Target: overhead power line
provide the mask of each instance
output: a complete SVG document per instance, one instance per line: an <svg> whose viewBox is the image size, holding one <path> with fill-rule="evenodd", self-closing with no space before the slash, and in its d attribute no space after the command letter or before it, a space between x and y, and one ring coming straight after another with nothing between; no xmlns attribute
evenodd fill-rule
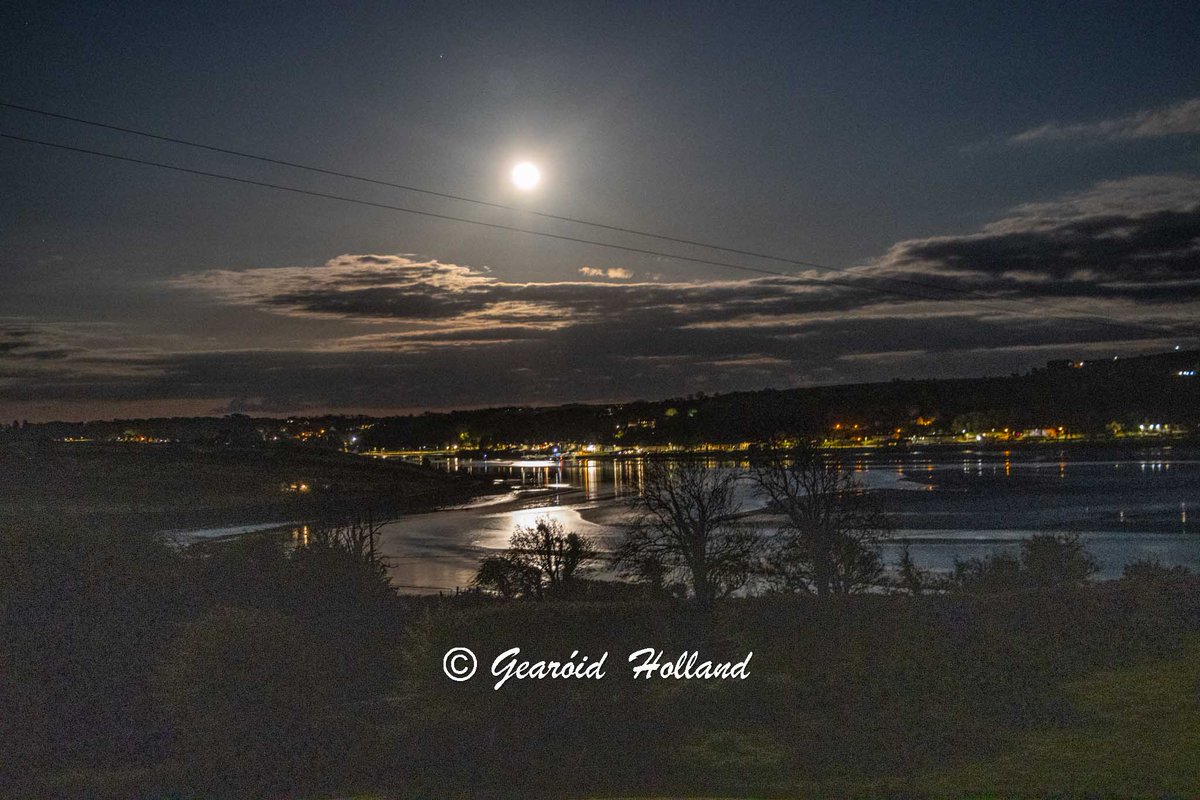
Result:
<svg viewBox="0 0 1200 800"><path fill-rule="evenodd" d="M546 219L724 252L804 267L840 271L846 269L803 260L714 244L696 240L549 213L523 207L433 190L400 183L243 151L54 112L47 110L0 101L0 107L170 143L325 175L347 179L480 206L526 214Z"/></svg>
<svg viewBox="0 0 1200 800"><path fill-rule="evenodd" d="M642 255L708 265L814 284L829 284L851 289L928 301L940 301L946 299L894 288L844 280L822 275L809 277L782 271L712 259L708 259L553 233L374 201L188 167L0 132L0 138L60 150L214 179L397 212L579 244L601 247ZM1090 322L1099 326L1128 331L1135 330L1145 333L1178 335L1177 329L1136 323L1124 323L1105 318L1082 315L1060 316L1049 314L1043 309L1018 310L972 299L976 306L1005 314L1057 319L1070 322ZM904 280L858 276L860 281ZM846 269L812 265L816 268L846 273ZM929 286L940 291L947 287Z"/></svg>
<svg viewBox="0 0 1200 800"><path fill-rule="evenodd" d="M385 180L182 138L18 104L0 101L0 107L98 128L202 150L325 175L496 209L526 214L545 219L646 238L823 271L853 274L850 268L745 249L561 215ZM994 301L994 297L973 289L896 276L867 278L944 293L952 293L986 303ZM1044 302L1036 314L1044 316L1047 308L1068 314L1070 319L1080 320L1079 312ZM709 260L684 258L694 262L741 269L747 268ZM763 274L791 276L793 274L764 270ZM648 252L635 248L621 248L628 252L643 253ZM921 299L940 299L921 295ZM1020 313L1005 309L997 309L1009 313Z"/></svg>
<svg viewBox="0 0 1200 800"><path fill-rule="evenodd" d="M0 132L0 138L130 163L282 191L437 219L581 244L603 247L639 254L692 262L762 274L820 282L831 282L851 288L864 288L851 283L815 278L807 278L786 272L676 254L524 228L357 198L192 168L10 134ZM933 297L904 294L906 296L929 300Z"/></svg>

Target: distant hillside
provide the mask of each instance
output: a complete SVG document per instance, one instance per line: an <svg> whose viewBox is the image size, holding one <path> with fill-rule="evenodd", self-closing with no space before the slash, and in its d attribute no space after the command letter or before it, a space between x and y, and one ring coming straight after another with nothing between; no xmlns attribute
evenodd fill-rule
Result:
<svg viewBox="0 0 1200 800"><path fill-rule="evenodd" d="M0 429L0 443L80 437L95 440L163 439L197 444L252 447L280 442L346 450L459 447L495 449L510 445L588 443L606 446L725 444L759 441L781 434L833 437L855 435L950 435L966 430L1011 429L1015 431L1063 428L1074 433L1102 434L1114 428L1136 431L1140 425L1169 425L1174 430L1200 431L1200 351L1175 351L1156 355L1095 361L1057 361L1022 375L945 380L894 380L889 382L687 396L654 401L536 407L508 407L378 418L330 415L309 418L267 419L233 415L217 418L128 420L88 423L53 423Z"/></svg>
<svg viewBox="0 0 1200 800"><path fill-rule="evenodd" d="M365 436L369 446L398 447L458 443L486 448L513 442L593 441L600 444L727 443L762 440L778 434L829 435L837 430L879 434L895 432L941 434L957 433L964 425L1021 430L1062 426L1076 432L1103 433L1111 423L1133 428L1146 423L1165 423L1197 430L1200 419L1200 351L1180 351L1150 356L1091 362L1055 362L1024 375L950 380L895 380L890 382L691 396L660 401L597 405L571 405L541 408L515 407L392 418L380 421Z"/></svg>

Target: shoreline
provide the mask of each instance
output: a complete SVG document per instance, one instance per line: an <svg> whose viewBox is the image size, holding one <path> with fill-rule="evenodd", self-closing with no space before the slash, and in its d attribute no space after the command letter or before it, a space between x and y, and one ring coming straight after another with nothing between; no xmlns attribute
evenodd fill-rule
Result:
<svg viewBox="0 0 1200 800"><path fill-rule="evenodd" d="M644 459L713 458L745 459L760 451L752 447L709 445L698 447L663 445L643 445L640 449L615 452L564 451L560 457L553 457L536 450L506 449L469 449L449 450L435 449L362 451L357 455L384 460L420 457L442 462L458 460L481 466L542 468L559 462L608 461L635 461ZM832 452L859 450L877 452L1001 452L1008 450L1098 449L1123 451L1149 449L1200 448L1200 435L1149 436L1140 437L1128 436L1117 438L1072 434L1060 439L1037 438L930 441L889 440L873 442L821 443L816 449ZM513 463L524 460L537 461L529 464Z"/></svg>

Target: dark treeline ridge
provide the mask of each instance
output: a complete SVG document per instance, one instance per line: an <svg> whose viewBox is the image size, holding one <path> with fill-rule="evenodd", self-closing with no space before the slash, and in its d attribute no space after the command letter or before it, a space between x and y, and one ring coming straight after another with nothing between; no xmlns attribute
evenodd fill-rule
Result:
<svg viewBox="0 0 1200 800"><path fill-rule="evenodd" d="M896 380L892 382L730 393L602 405L579 404L549 407L511 407L383 419L368 433L367 442L378 447L419 447L461 442L483 448L513 442L594 442L611 445L730 443L765 441L777 435L821 436L829 434L839 423L845 431L858 424L860 433L959 433L961 426L1018 430L1061 426L1076 432L1104 433L1113 422L1134 428L1147 421L1168 422L1194 430L1200 422L1200 378L1178 374L1196 370L1200 352L1182 351L1144 357L1088 362L1079 367L1058 361L1024 375L952 380Z"/></svg>
<svg viewBox="0 0 1200 800"><path fill-rule="evenodd" d="M1149 356L1077 362L1060 360L1021 375L964 379L896 380L890 382L742 392L619 403L505 407L377 418L333 415L269 420L235 415L218 418L133 420L87 423L54 423L6 428L10 435L57 438L72 436L106 438L127 435L247 445L279 439L358 450L457 446L485 450L511 444L589 442L609 446L761 442L778 435L827 436L837 427L864 435L957 434L964 430L1064 428L1074 433L1103 434L1117 427L1135 431L1140 423L1167 423L1174 430L1197 431L1200 422L1200 351L1176 351Z"/></svg>

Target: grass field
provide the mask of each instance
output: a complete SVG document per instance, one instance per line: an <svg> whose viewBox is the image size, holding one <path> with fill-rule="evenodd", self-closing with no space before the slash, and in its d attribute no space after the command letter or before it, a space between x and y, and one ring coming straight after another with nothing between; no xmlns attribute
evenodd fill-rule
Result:
<svg viewBox="0 0 1200 800"><path fill-rule="evenodd" d="M1083 796L1121 798L1200 797L1200 640L1193 640L1179 657L1116 670L1103 670L1063 687L1078 717L1073 725L1029 731L1000 754L959 769L929 774L926 779L929 790L948 796L997 797Z"/></svg>
<svg viewBox="0 0 1200 800"><path fill-rule="evenodd" d="M981 598L857 597L822 609L803 601L767 598L730 604L706 627L685 614L633 604L610 606L515 604L437 616L411 644L406 715L427 742L455 731L481 772L528 788L530 796L577 797L893 798L1200 797L1200 638L1195 613L1200 597L1195 583L1149 590L1117 583L1070 591L1027 592ZM613 682L582 686L529 683L492 691L489 680L455 685L425 670L447 646L480 643L480 665L509 641L544 659L577 646L588 652L610 650ZM625 653L645 642L676 652L692 647L723 657L755 651L751 677L742 684L633 681L623 674ZM527 773L532 764L570 765L556 775L559 792ZM433 763L420 780L437 781ZM618 789L640 784L642 793Z"/></svg>

